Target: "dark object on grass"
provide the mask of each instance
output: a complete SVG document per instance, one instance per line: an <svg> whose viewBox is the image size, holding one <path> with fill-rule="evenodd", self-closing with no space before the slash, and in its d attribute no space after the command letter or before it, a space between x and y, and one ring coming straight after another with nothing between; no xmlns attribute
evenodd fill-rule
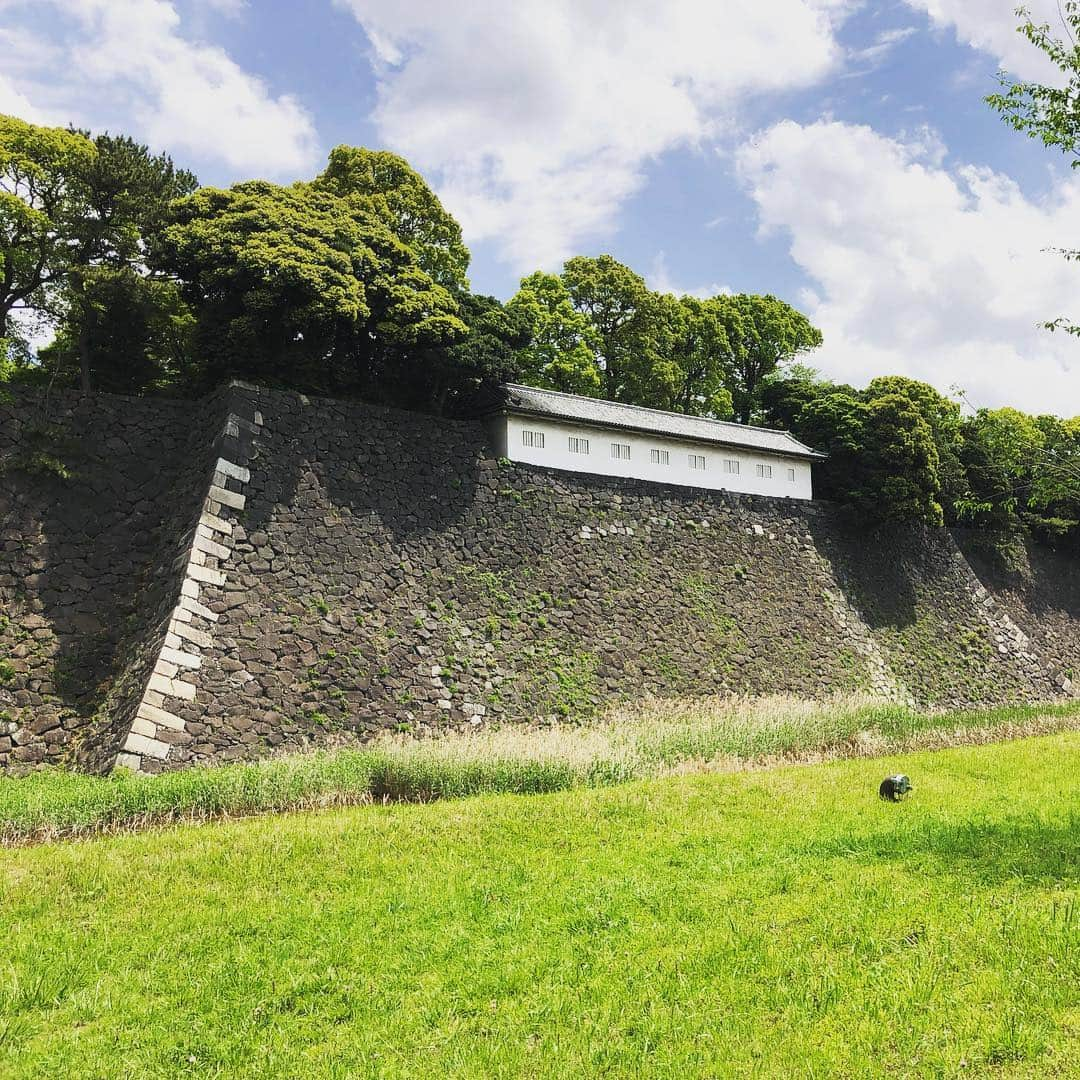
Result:
<svg viewBox="0 0 1080 1080"><path fill-rule="evenodd" d="M899 802L909 791L913 790L907 775L900 774L894 776L886 777L882 782L879 788L879 797L884 800Z"/></svg>

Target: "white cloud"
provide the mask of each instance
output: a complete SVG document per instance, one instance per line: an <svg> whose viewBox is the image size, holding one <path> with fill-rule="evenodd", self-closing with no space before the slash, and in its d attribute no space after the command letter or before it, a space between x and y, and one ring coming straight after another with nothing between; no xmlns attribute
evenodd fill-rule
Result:
<svg viewBox="0 0 1080 1080"><path fill-rule="evenodd" d="M666 251L659 251L653 259L649 272L645 275L647 283L652 290L661 293L669 293L680 296L687 295L706 300L721 294L731 294L734 290L726 284L719 282L711 282L695 285L689 285L676 279L669 268Z"/></svg>
<svg viewBox="0 0 1080 1080"><path fill-rule="evenodd" d="M39 109L23 94L19 91L12 80L0 73L0 114L14 115L29 122L43 124L51 123L52 119Z"/></svg>
<svg viewBox="0 0 1080 1080"><path fill-rule="evenodd" d="M883 59L898 46L919 31L913 27L904 27L880 32L871 45L854 52L851 58L859 63L877 63Z"/></svg>
<svg viewBox="0 0 1080 1080"><path fill-rule="evenodd" d="M961 384L976 404L1006 405L1070 415L1080 413L1080 341L1038 328L1046 320L1062 314L1080 319L1080 267L1044 250L1080 241L1080 178L1068 177L1045 202L1030 201L1009 177L974 165L948 171L925 138L891 140L866 127L826 121L804 126L785 120L742 147L737 156L739 173L758 206L762 230L787 232L792 256L814 286L802 299L827 342L813 362L831 376L860 385L876 374L903 373L945 388Z"/></svg>
<svg viewBox="0 0 1080 1080"><path fill-rule="evenodd" d="M56 51L33 35L13 26L0 26L0 55L5 57L5 70L0 72L0 113L16 116L32 123L57 125L63 121L29 97L19 73L27 58L33 57L33 62L43 68L57 61L58 55ZM9 9L9 0L0 0L0 17Z"/></svg>
<svg viewBox="0 0 1080 1080"><path fill-rule="evenodd" d="M249 6L249 0L194 0L195 8L210 11L227 18L237 18L246 12Z"/></svg>
<svg viewBox="0 0 1080 1080"><path fill-rule="evenodd" d="M934 26L940 29L952 29L959 40L994 57L1002 68L1021 78L1051 82L1059 74L1046 58L1016 30L1021 21L1016 14L1017 0L905 0L911 8L926 13ZM1034 22L1050 24L1058 38L1066 35L1060 16L1058 0L1025 0L1024 6L1030 9Z"/></svg>
<svg viewBox="0 0 1080 1080"><path fill-rule="evenodd" d="M663 6L648 0L549 0L544 4L478 0L462 7L435 0L336 0L354 13L370 39L380 92L375 117L381 138L438 181L441 196L462 222L469 242L492 241L514 269L552 268L583 245L613 232L621 206L642 186L648 163L671 148L694 145L732 123L738 106L749 94L785 91L814 84L839 66L842 56L832 31L853 0L672 0Z"/></svg>
<svg viewBox="0 0 1080 1080"><path fill-rule="evenodd" d="M175 6L167 0L48 0L57 15L47 40L23 31L23 47L14 53L6 51L8 81L18 89L15 112L24 116L45 115L89 127L122 130L172 152L182 163L188 156L220 162L242 176L258 173L295 177L316 164L315 128L309 113L290 94L275 96L262 80L240 67L221 47L185 38ZM10 1L4 5L5 18L16 19L31 6Z"/></svg>

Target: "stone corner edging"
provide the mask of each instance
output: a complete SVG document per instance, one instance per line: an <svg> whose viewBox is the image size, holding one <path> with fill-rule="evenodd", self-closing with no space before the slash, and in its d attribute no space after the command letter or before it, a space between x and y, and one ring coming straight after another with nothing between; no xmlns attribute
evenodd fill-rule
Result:
<svg viewBox="0 0 1080 1080"><path fill-rule="evenodd" d="M180 574L177 602L168 616L161 645L115 765L146 773L147 758L163 764L174 745L169 735L185 732L185 720L173 710L198 699L197 686L187 679L201 668L203 651L212 646L214 628L220 617L200 599L203 586L221 587L228 578L225 567L232 554L233 516L245 508L251 443L263 430L263 415L252 406L249 420L234 411L239 401L231 399L229 412L217 444L218 453L196 522L176 561ZM229 390L240 391L255 389L232 383Z"/></svg>

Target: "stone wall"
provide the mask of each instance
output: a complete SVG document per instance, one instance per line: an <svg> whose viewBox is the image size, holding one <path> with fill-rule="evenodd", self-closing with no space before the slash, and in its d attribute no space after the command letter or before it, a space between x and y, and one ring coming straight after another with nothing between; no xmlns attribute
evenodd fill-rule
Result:
<svg viewBox="0 0 1080 1080"><path fill-rule="evenodd" d="M1048 569L1034 560L1026 600L979 580L987 572L943 530L897 530L869 537L830 507L546 471L491 459L481 425L235 386L200 404L72 398L54 418L83 456L69 482L8 469L0 531L0 592L7 621L0 633L0 657L16 668L0 686L0 710L14 711L15 734L0 735L0 765L20 767L58 759L101 769L116 760L147 771L368 736L384 729L423 731L590 716L610 703L646 695L864 690L935 706L1051 697L1071 690L1067 677L1080 653L1080 580L1053 615L1031 599ZM60 640L70 652L96 643L95 662L79 665L81 694L61 695L47 670ZM0 453L23 446L25 436L10 427Z"/></svg>
<svg viewBox="0 0 1080 1080"><path fill-rule="evenodd" d="M956 530L953 535L986 592L980 601L1010 623L1031 643L1031 648L1042 657L1056 682L1076 682L1080 669L1080 562L1072 555L1057 552L1019 537L1003 538L976 531Z"/></svg>
<svg viewBox="0 0 1080 1080"><path fill-rule="evenodd" d="M185 465L203 437L189 403L61 393L42 398L20 396L0 404L0 768L65 763L90 768L111 765L124 722L122 696L148 627L146 616L160 587L160 553L174 541L178 528L177 499L185 478Z"/></svg>

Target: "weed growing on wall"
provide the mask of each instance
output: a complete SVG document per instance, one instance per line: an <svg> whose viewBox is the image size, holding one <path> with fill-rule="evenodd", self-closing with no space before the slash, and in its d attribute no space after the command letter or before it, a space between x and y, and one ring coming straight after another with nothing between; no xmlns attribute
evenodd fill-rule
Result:
<svg viewBox="0 0 1080 1080"><path fill-rule="evenodd" d="M681 580L678 587L688 610L709 629L717 647L729 644L741 635L738 625L725 606L725 588L722 582L698 573L688 575Z"/></svg>

